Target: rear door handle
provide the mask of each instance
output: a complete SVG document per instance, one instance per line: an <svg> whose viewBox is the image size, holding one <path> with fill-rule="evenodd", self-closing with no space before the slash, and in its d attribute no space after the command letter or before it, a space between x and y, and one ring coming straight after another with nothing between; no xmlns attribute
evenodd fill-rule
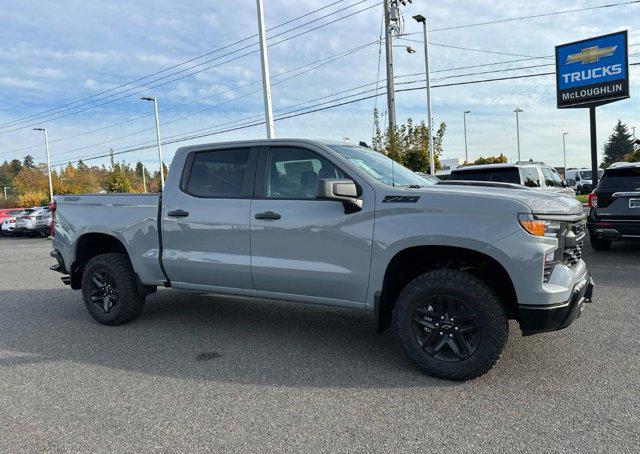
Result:
<svg viewBox="0 0 640 454"><path fill-rule="evenodd" d="M166 214L170 217L185 217L189 216L189 213L186 211L179 209L178 210L170 211Z"/></svg>
<svg viewBox="0 0 640 454"><path fill-rule="evenodd" d="M259 213L255 214L255 218L257 219L272 220L276 220L281 219L281 215L277 213L270 211L266 211L268 212Z"/></svg>

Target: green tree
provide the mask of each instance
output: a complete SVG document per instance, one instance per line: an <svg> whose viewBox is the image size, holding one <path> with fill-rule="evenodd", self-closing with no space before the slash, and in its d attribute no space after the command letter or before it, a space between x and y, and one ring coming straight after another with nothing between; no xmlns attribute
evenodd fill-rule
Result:
<svg viewBox="0 0 640 454"><path fill-rule="evenodd" d="M413 171L426 171L430 168L428 137L428 128L425 123L415 124L410 117L405 124L398 126L393 131L389 128L383 133L380 126L379 112L374 108L374 135L372 143L373 149L400 163ZM440 168L440 157L442 153L442 146L444 134L446 130L446 125L443 121L434 136L434 162L436 170Z"/></svg>
<svg viewBox="0 0 640 454"><path fill-rule="evenodd" d="M110 162L110 167L107 171L102 183L103 188L108 192L124 193L131 191L131 183L127 174L128 165L115 162L112 154L111 153Z"/></svg>
<svg viewBox="0 0 640 454"><path fill-rule="evenodd" d="M27 168L29 169L33 169L35 168L35 164L34 159L31 155L26 155L23 159L22 165Z"/></svg>
<svg viewBox="0 0 640 454"><path fill-rule="evenodd" d="M625 124L618 120L613 132L608 139L604 147L604 167L607 167L613 163L617 162L624 161L626 156L632 154L634 150L632 135Z"/></svg>
<svg viewBox="0 0 640 454"><path fill-rule="evenodd" d="M480 157L474 161L471 165L483 165L488 164L507 163L508 161L507 157L502 154L498 156Z"/></svg>

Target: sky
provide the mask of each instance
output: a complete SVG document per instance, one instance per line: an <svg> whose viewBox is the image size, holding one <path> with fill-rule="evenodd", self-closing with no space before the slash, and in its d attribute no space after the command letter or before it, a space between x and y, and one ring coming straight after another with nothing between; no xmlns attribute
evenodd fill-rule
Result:
<svg viewBox="0 0 640 454"><path fill-rule="evenodd" d="M89 159L140 145L151 148L116 155L117 160L142 161L151 171L158 168L152 105L140 96L157 96L162 137L166 140L196 131L220 131L264 120L260 62L257 43L256 1L252 0L175 2L170 0L86 1L59 0L55 2L33 0L5 3L0 18L0 124L0 161L31 155L40 163L45 159L42 133L31 130L35 127L47 127L53 165L82 158L89 164L104 164L108 158ZM402 9L404 39L394 39L394 62L397 90L419 85L424 66L421 25L410 18L417 13L427 17L429 26L433 118L447 124L442 158L464 157L463 111L470 110L467 120L469 159L503 153L511 160L517 159L515 108L520 108L521 158L541 160L555 166L563 165L562 134L567 131L567 163L571 168L590 165L588 109L557 110L554 76L547 76L442 87L438 85L523 74L551 72L555 45L621 30L629 30L630 62L640 61L640 3L545 17L445 30L438 29L615 3L626 0L532 1L519 0L447 1L415 0ZM268 51L275 116L298 112L305 106L327 107L329 99L361 93L346 100L375 95L377 82L384 79L384 48L380 59L378 40L381 29L382 7L378 0L264 0L265 21L269 39ZM386 98L382 96L275 122L276 136L371 141L373 108L386 111ZM600 151L618 119L640 130L640 66L630 67L631 98L598 108L598 147ZM179 146L266 137L264 124L164 145L164 160L168 163ZM426 91L416 90L396 93L397 123L426 120ZM168 71L159 72L204 54L210 55ZM496 65L454 70L454 68L508 62ZM515 71L488 72L533 66ZM405 45L415 48L415 53L406 52ZM157 72L155 77L131 82ZM314 28L348 15L330 25ZM326 96L355 89L332 98ZM307 13L336 3L313 14Z"/></svg>

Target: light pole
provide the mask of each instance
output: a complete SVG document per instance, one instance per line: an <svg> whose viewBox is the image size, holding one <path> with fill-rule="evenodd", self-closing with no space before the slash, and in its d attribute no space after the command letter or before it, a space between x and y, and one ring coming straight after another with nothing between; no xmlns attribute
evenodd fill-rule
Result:
<svg viewBox="0 0 640 454"><path fill-rule="evenodd" d="M142 167L142 173L143 185L144 193L147 193L146 179L145 172L145 168L143 164Z"/></svg>
<svg viewBox="0 0 640 454"><path fill-rule="evenodd" d="M517 107L514 111L516 115L516 125L517 139L517 143L518 161L522 160L521 159L520 144L519 121L519 113L523 113L523 110Z"/></svg>
<svg viewBox="0 0 640 454"><path fill-rule="evenodd" d="M421 15L416 15L412 18L423 25L424 52L425 60L425 73L427 96L427 110L429 147L430 169L430 174L435 175L434 149L433 134L431 99L430 73L429 70L428 42L427 19Z"/></svg>
<svg viewBox="0 0 640 454"><path fill-rule="evenodd" d="M567 132L563 132L562 139L563 137L563 150L564 164L564 168L565 180L566 178L567 163L566 158L566 137L568 134Z"/></svg>
<svg viewBox="0 0 640 454"><path fill-rule="evenodd" d="M468 148L467 135L467 131L466 118L467 114L471 113L471 111L467 110L468 111L464 111L463 115L464 133L465 153L465 163L469 162L468 161Z"/></svg>
<svg viewBox="0 0 640 454"><path fill-rule="evenodd" d="M50 160L49 146L48 141L48 137L46 128L34 128L35 131L42 131L44 134L44 138L46 155L47 163L48 175L48 179L50 195L50 201L53 201L53 195L52 178Z"/></svg>
<svg viewBox="0 0 640 454"><path fill-rule="evenodd" d="M8 200L7 193L7 189L11 188L9 187L11 186L5 186L4 189L4 200L6 201Z"/></svg>
<svg viewBox="0 0 640 454"><path fill-rule="evenodd" d="M264 104L267 138L274 138L275 136L272 107L271 90L266 39L266 34L264 24L264 17L262 0L257 0L257 10L259 33L259 39L261 59Z"/></svg>
<svg viewBox="0 0 640 454"><path fill-rule="evenodd" d="M161 143L159 121L158 115L157 98L155 97L143 97L140 99L153 102L154 106L155 122L157 141L158 155L160 168L159 172L160 178L160 188L162 192L164 185L164 176L163 161Z"/></svg>

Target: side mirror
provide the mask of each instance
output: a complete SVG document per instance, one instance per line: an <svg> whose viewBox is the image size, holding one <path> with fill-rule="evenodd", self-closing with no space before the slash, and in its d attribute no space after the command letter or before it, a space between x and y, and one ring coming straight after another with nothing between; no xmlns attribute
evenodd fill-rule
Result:
<svg viewBox="0 0 640 454"><path fill-rule="evenodd" d="M340 201L345 205L345 209L351 209L351 211L360 211L363 206L363 201L358 198L358 190L356 184L352 180L344 179L320 179L317 184L316 193L316 198Z"/></svg>
<svg viewBox="0 0 640 454"><path fill-rule="evenodd" d="M576 183L575 179L566 179L565 182L566 185L569 186L574 186Z"/></svg>

